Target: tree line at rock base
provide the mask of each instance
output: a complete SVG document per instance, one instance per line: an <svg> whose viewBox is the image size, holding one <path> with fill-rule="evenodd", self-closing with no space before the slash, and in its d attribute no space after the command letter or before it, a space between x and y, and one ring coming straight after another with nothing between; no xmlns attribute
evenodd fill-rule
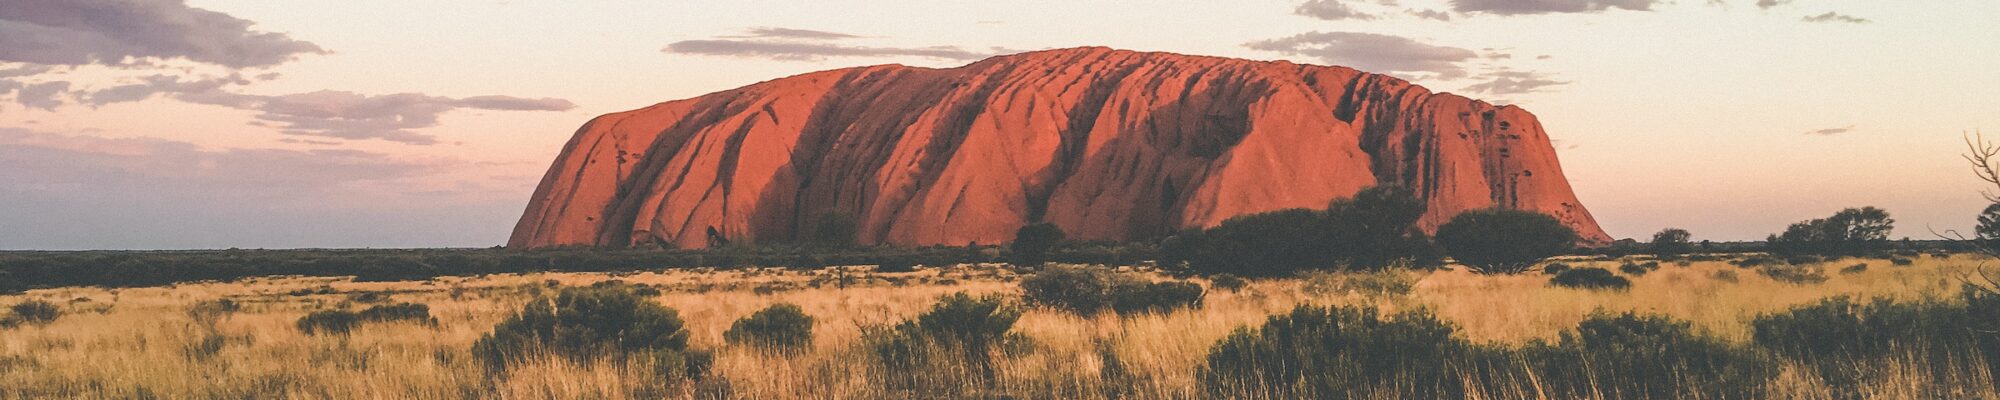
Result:
<svg viewBox="0 0 2000 400"><path fill-rule="evenodd" d="M907 270L914 266L1004 262L1030 266L1047 262L1118 265L1153 263L1173 273L1261 277L1288 276L1304 271L1439 267L1449 257L1468 268L1485 273L1518 273L1534 268L1540 259L1565 254L1615 257L1642 253L1667 258L1696 254L1765 252L1795 264L1830 257L1966 250L1964 241L1891 241L1886 238L1893 222L1885 211L1871 207L1844 210L1828 218L1800 222L1762 242L1691 242L1691 234L1681 229L1664 229L1648 243L1627 240L1596 248L1575 248L1576 234L1547 215L1523 211L1494 209L1463 212L1429 236L1414 226L1425 207L1405 188L1383 186L1370 188L1321 209L1292 209L1235 217L1211 228L1187 230L1158 240L1123 243L1067 240L1059 227L1044 223L1025 225L1007 246L984 245L915 247L855 246L850 232L820 228L802 243L758 246L742 245L700 250L560 248L554 249L354 249L152 251L0 252L0 293L63 286L137 287L200 281L226 281L262 276L353 276L362 281L422 280L434 277L537 272L603 272L702 267L765 267L820 268L830 266L879 265L883 271ZM2000 222L1981 224L1979 237L2000 241ZM2000 208L1990 209L1981 221L2000 221ZM833 219L820 227L853 227Z"/></svg>

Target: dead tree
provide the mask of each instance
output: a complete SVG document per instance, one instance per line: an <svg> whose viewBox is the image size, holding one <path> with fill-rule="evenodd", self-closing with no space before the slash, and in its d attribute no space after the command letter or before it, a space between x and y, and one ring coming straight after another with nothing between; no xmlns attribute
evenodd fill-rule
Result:
<svg viewBox="0 0 2000 400"><path fill-rule="evenodd" d="M1961 156L1970 164L1975 175L1990 186L1979 191L1991 203L2000 204L2000 145L1986 140L1980 132L1975 132L1964 137L1968 152ZM2000 258L2000 242L1999 238L1983 237L1977 231L1970 237L1954 229L1935 234L1941 238L1989 258ZM1962 273L1960 278L1967 286L1995 294L2000 294L2000 272L1989 270L1988 265L1983 261L1972 270Z"/></svg>

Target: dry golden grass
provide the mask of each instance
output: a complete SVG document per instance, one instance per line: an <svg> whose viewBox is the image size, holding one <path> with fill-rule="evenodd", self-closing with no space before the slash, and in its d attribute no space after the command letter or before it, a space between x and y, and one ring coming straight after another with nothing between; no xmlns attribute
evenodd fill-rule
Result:
<svg viewBox="0 0 2000 400"><path fill-rule="evenodd" d="M1006 268L965 266L898 274L874 274L857 270L692 270L627 274L542 274L452 277L416 282L360 283L328 278L277 278L132 289L62 288L0 297L0 305L38 298L62 304L66 315L52 324L0 330L0 395L27 398L393 398L618 399L648 397L821 398L887 398L875 382L881 376L858 347L864 328L891 324L925 311L937 297L953 292L1014 293L1017 276ZM1834 295L1907 299L1950 297L1959 289L1958 275L1977 261L1926 257L1909 267L1874 259L1865 273L1829 273L1830 281L1808 285L1787 284L1723 262L1670 263L1636 280L1628 292L1598 292L1550 287L1546 275L1484 276L1455 271L1389 273L1415 283L1408 294L1326 290L1356 275L1334 274L1295 279L1259 280L1240 292L1211 291L1202 308L1158 315L1081 317L1048 310L1030 310L1014 328L1035 343L1030 353L1000 360L995 391L1031 398L1204 398L1195 370L1219 338L1301 304L1374 306L1390 311L1424 308L1457 325L1474 341L1512 343L1554 337L1597 310L1658 313L1686 320L1724 339L1748 341L1750 318ZM692 332L691 346L717 352L711 378L690 386L670 387L646 379L643 366L603 362L584 366L551 358L492 376L468 352L473 341L551 285L586 285L609 278L664 288L657 302L677 310ZM735 320L778 301L797 304L816 319L812 350L787 357L725 346L722 333ZM306 336L294 328L294 321L312 310L365 307L348 303L351 295L382 291L394 301L429 304L438 326L398 323L364 325L349 336ZM196 321L185 311L196 302L227 298L243 304L243 309L211 325ZM1791 368L1772 386L1791 398L1823 397L1825 388ZM1939 379L1906 372L1893 380L1915 386ZM1992 398L1992 387L1965 388L1966 398ZM1892 386L1873 398L1905 398ZM325 287L333 293L292 293Z"/></svg>

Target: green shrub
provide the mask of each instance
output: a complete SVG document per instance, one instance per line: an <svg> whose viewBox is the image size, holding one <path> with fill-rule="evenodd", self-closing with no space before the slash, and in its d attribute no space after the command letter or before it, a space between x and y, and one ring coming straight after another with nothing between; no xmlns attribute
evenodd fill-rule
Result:
<svg viewBox="0 0 2000 400"><path fill-rule="evenodd" d="M917 265L913 263L901 261L881 262L873 271L880 273L904 273L915 272L917 269Z"/></svg>
<svg viewBox="0 0 2000 400"><path fill-rule="evenodd" d="M1110 293L1121 277L1107 269L1059 265L1046 267L1022 279L1019 284L1023 292L1023 299L1032 305L1054 308L1087 316L1094 315L1108 309L1110 305Z"/></svg>
<svg viewBox="0 0 2000 400"><path fill-rule="evenodd" d="M438 321L430 315L428 305L416 303L396 303L370 307L357 314L358 318L364 322L408 322L436 326Z"/></svg>
<svg viewBox="0 0 2000 400"><path fill-rule="evenodd" d="M1310 272L1301 275L1303 283L1301 290L1306 294L1316 296L1335 296L1346 295L1350 292L1373 297L1399 296L1409 294L1415 287L1411 276L1394 270L1383 270L1370 272L1348 273Z"/></svg>
<svg viewBox="0 0 2000 400"><path fill-rule="evenodd" d="M599 289L622 288L622 290L628 290L635 295L648 298L661 296L664 293L657 287L651 285L630 283L619 279L611 279L593 283L589 287ZM552 288L560 285L551 285Z"/></svg>
<svg viewBox="0 0 2000 400"><path fill-rule="evenodd" d="M1868 265L1865 263L1857 263L1843 268L1839 270L1839 273L1844 275L1862 273L1868 269Z"/></svg>
<svg viewBox="0 0 2000 400"><path fill-rule="evenodd" d="M1124 314L1170 311L1175 308L1198 307L1204 294L1203 290L1199 285L1183 282L1151 282L1136 276L1121 274L1102 268L1067 266L1049 266L1023 279L1020 284L1024 297L1030 304L1058 309L1086 316L1092 316L1108 310Z"/></svg>
<svg viewBox="0 0 2000 400"><path fill-rule="evenodd" d="M381 292L359 292L348 295L348 301L356 303L378 303L390 300L392 296L390 294Z"/></svg>
<svg viewBox="0 0 2000 400"><path fill-rule="evenodd" d="M1620 272L1637 277L1642 276L1659 268L1659 263L1655 261L1645 263L1625 262L1619 268Z"/></svg>
<svg viewBox="0 0 2000 400"><path fill-rule="evenodd" d="M864 333L863 342L881 372L881 382L892 391L908 392L906 397L933 397L950 396L987 387L995 380L994 357L1005 348L1022 345L1026 338L1009 332L1023 312L1019 306L997 295L973 297L962 292L945 296L928 311L914 319L883 329L874 329Z"/></svg>
<svg viewBox="0 0 2000 400"><path fill-rule="evenodd" d="M1467 211L1459 214L1437 229L1436 240L1446 253L1475 272L1486 273L1517 273L1525 270L1536 262L1571 250L1578 238L1576 232L1553 217L1539 212L1501 209Z"/></svg>
<svg viewBox="0 0 2000 400"><path fill-rule="evenodd" d="M55 304L41 300L27 300L10 306L11 315L7 319L15 323L23 323L33 325L46 325L53 322L63 316L60 308Z"/></svg>
<svg viewBox="0 0 2000 400"><path fill-rule="evenodd" d="M1199 285L1187 282L1170 281L1166 282L1134 282L1117 285L1110 294L1112 309L1122 315L1131 315L1145 313L1163 313L1182 308L1197 308L1201 305L1204 295L1204 289Z"/></svg>
<svg viewBox="0 0 2000 400"><path fill-rule="evenodd" d="M240 311L241 307L238 303L230 299L217 299L198 302L190 306L187 313L191 319L205 326L212 326L236 312Z"/></svg>
<svg viewBox="0 0 2000 400"><path fill-rule="evenodd" d="M1631 286L1631 282L1626 278L1617 275L1605 269L1592 267L1566 269L1550 280L1551 284L1560 287L1593 290L1625 290Z"/></svg>
<svg viewBox="0 0 2000 400"><path fill-rule="evenodd" d="M1553 343L1536 341L1520 347L1475 345L1453 336L1454 328L1422 311L1382 319L1373 308L1323 308L1303 305L1288 314L1273 316L1259 329L1239 329L1213 347L1198 375L1214 398L1320 398L1324 399L1423 398L1513 398L1529 392L1545 398L1720 399L1761 399L1763 385L1775 378L1778 363L1768 353L1699 334L1687 323L1664 318L1632 315L1594 315Z"/></svg>
<svg viewBox="0 0 2000 400"><path fill-rule="evenodd" d="M709 353L688 348L688 332L675 310L662 306L636 294L627 286L611 286L596 288L563 288L553 299L539 298L530 302L518 313L500 323L473 344L473 354L495 369L501 369L543 352L581 363L607 358L621 361L641 357L651 360L658 375L670 381L700 378L712 361Z"/></svg>
<svg viewBox="0 0 2000 400"><path fill-rule="evenodd" d="M1465 378L1487 351L1453 337L1454 327L1422 311L1381 318L1373 308L1299 306L1287 314L1273 315L1258 329L1241 328L1215 344L1198 374L1213 398L1466 398Z"/></svg>
<svg viewBox="0 0 2000 400"><path fill-rule="evenodd" d="M1555 262L1544 265L1541 270L1544 274L1553 275L1558 275L1573 268L1570 265L1559 262Z"/></svg>
<svg viewBox="0 0 2000 400"><path fill-rule="evenodd" d="M343 310L323 310L309 313L296 322L297 329L308 335L345 335L350 333L352 329L360 324L361 320L358 314Z"/></svg>
<svg viewBox="0 0 2000 400"><path fill-rule="evenodd" d="M1895 257L1890 259L1892 265L1897 266L1909 266L1914 265L1914 261L1910 258L1899 257Z"/></svg>
<svg viewBox="0 0 2000 400"><path fill-rule="evenodd" d="M1758 272L1776 281L1798 285L1808 285L1822 283L1829 279L1825 273L1824 268L1818 265L1809 264L1805 265L1775 265L1759 268Z"/></svg>
<svg viewBox="0 0 2000 400"><path fill-rule="evenodd" d="M1715 399L1763 399L1762 386L1773 378L1777 371L1775 359L1756 349L1733 345L1695 332L1688 323L1658 316L1642 316L1626 313L1618 315L1595 314L1579 324L1575 332L1565 332L1556 343L1530 345L1523 355L1535 368L1549 398L1592 398L1671 399L1692 398Z"/></svg>
<svg viewBox="0 0 2000 400"><path fill-rule="evenodd" d="M1779 260L1767 255L1757 255L1738 260L1731 261L1732 264L1742 268L1752 268L1769 265L1777 264Z"/></svg>
<svg viewBox="0 0 2000 400"><path fill-rule="evenodd" d="M813 318L805 313L799 306L787 303L778 303L736 321L732 325L724 334L725 340L732 344L751 346L758 349L788 354L800 353L811 346L812 336Z"/></svg>
<svg viewBox="0 0 2000 400"><path fill-rule="evenodd" d="M1839 393L1859 393L1862 389L1883 384L1880 376L1871 376L1865 373L1881 369L1867 366L1913 359L1926 375L1953 378L1966 361L1989 369L2000 365L2000 337L1992 332L2000 332L2000 296L1968 287L1962 301L1957 303L1934 301L1899 303L1884 299L1863 303L1844 296L1796 307L1784 312L1760 316L1751 322L1753 342L1778 354L1803 363ZM1943 393L1934 396L1954 397Z"/></svg>
<svg viewBox="0 0 2000 400"><path fill-rule="evenodd" d="M1237 292L1247 287L1249 283L1245 278L1231 274L1223 273L1210 276L1211 287L1218 289L1227 290L1231 292Z"/></svg>

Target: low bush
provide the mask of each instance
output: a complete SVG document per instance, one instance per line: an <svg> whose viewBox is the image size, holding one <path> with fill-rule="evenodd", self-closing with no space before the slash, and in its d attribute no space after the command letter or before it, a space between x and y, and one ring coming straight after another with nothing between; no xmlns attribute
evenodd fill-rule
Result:
<svg viewBox="0 0 2000 400"><path fill-rule="evenodd" d="M1769 265L1777 264L1778 260L1770 256L1764 255L1757 255L1731 261L1730 263L1742 268L1752 268Z"/></svg>
<svg viewBox="0 0 2000 400"><path fill-rule="evenodd" d="M1805 265L1775 265L1759 268L1758 272L1776 281L1798 285L1808 285L1822 283L1829 279L1822 266L1813 264Z"/></svg>
<svg viewBox="0 0 2000 400"><path fill-rule="evenodd" d="M698 379L705 373L712 360L708 352L688 348L688 332L675 310L660 305L634 293L628 286L611 286L592 288L564 288L552 298L540 298L530 302L519 312L500 323L473 344L473 354L498 371L539 354L553 354L582 364L601 359L628 361L639 358L649 361L658 376L669 382Z"/></svg>
<svg viewBox="0 0 2000 400"><path fill-rule="evenodd" d="M428 305L417 303L396 303L370 307L356 314L362 322L407 322L433 326L437 324L437 320L430 315Z"/></svg>
<svg viewBox="0 0 2000 400"><path fill-rule="evenodd" d="M1174 281L1166 282L1152 282L1136 276L1118 273L1104 268L1069 266L1049 266L1023 279L1020 284L1024 297L1030 304L1063 310L1090 317L1105 311L1113 311L1123 314L1170 311L1177 308L1198 307L1204 294L1201 286L1191 283Z"/></svg>
<svg viewBox="0 0 2000 400"><path fill-rule="evenodd" d="M392 297L390 294L381 292L359 292L348 295L348 301L356 303L379 303L389 301Z"/></svg>
<svg viewBox="0 0 2000 400"><path fill-rule="evenodd" d="M41 300L28 300L9 306L10 315L0 319L0 325L13 325L17 324L44 325L50 324L62 316L60 308L55 304Z"/></svg>
<svg viewBox="0 0 2000 400"><path fill-rule="evenodd" d="M1465 376L1486 350L1451 336L1456 328L1422 311L1382 318L1374 308L1300 306L1287 314L1273 315L1259 329L1241 328L1215 344L1198 374L1213 398L1466 398Z"/></svg>
<svg viewBox="0 0 2000 400"><path fill-rule="evenodd" d="M1626 313L1616 315L1602 314L1594 315L1581 322L1574 332L1566 332L1554 343L1530 344L1523 355L1536 370L1549 398L1716 399L1763 399L1762 386L1776 375L1778 362L1770 356L1756 349L1735 345L1695 332L1689 323L1658 316L1644 316Z"/></svg>
<svg viewBox="0 0 2000 400"><path fill-rule="evenodd" d="M1627 262L1623 263L1619 268L1620 272L1637 277L1659 269L1660 265L1657 261L1650 261L1645 263Z"/></svg>
<svg viewBox="0 0 2000 400"><path fill-rule="evenodd" d="M197 302L188 308L187 313L191 319L204 326L212 326L231 315L241 310L240 304L230 299L218 299Z"/></svg>
<svg viewBox="0 0 2000 400"><path fill-rule="evenodd" d="M1894 257L1890 259L1892 265L1897 266L1909 266L1914 265L1914 260L1910 258L1900 257Z"/></svg>
<svg viewBox="0 0 2000 400"><path fill-rule="evenodd" d="M343 310L323 310L310 313L299 319L295 324L298 330L308 335L345 335L351 332L353 328L359 325L361 320L358 314Z"/></svg>
<svg viewBox="0 0 2000 400"><path fill-rule="evenodd" d="M1715 399L1763 399L1763 386L1776 377L1778 362L1768 353L1701 334L1685 322L1653 316L1599 314L1590 317L1552 343L1537 341L1518 347L1477 345L1454 336L1455 328L1421 310L1385 318L1371 308L1301 306L1286 314L1273 316L1257 329L1241 328L1216 344L1197 374L1214 398L1310 398L1333 399L1411 398L1509 398L1532 392L1548 398Z"/></svg>
<svg viewBox="0 0 2000 400"><path fill-rule="evenodd" d="M1122 315L1129 315L1145 313L1164 313L1183 308L1198 308L1201 304L1205 293L1201 286L1193 283L1176 281L1166 282L1132 282L1114 286L1110 296L1112 309Z"/></svg>
<svg viewBox="0 0 2000 400"><path fill-rule="evenodd" d="M784 354L797 354L810 347L812 339L812 330L814 319L795 304L779 303L768 307L736 321L732 325L724 334L725 340L732 344L751 346L759 350L772 351Z"/></svg>
<svg viewBox="0 0 2000 400"><path fill-rule="evenodd" d="M874 271L880 273L903 273L916 272L918 265L908 262L885 262L876 266Z"/></svg>
<svg viewBox="0 0 2000 400"><path fill-rule="evenodd" d="M1413 277L1400 271L1390 270L1350 273L1309 272L1301 275L1302 285L1301 290L1306 294L1316 296L1338 296L1352 293L1374 297L1400 296L1411 293L1414 289Z"/></svg>
<svg viewBox="0 0 2000 400"><path fill-rule="evenodd" d="M612 279L593 283L590 287L597 289L624 288L622 290L628 290L634 295L647 298L660 296L664 293L657 287L651 285L630 283L619 279ZM560 285L552 285L552 287Z"/></svg>
<svg viewBox="0 0 2000 400"><path fill-rule="evenodd" d="M1109 308L1111 289L1121 277L1107 269L1058 265L1044 268L1022 279L1019 285L1023 292L1023 297L1029 304L1062 310L1088 316L1097 314Z"/></svg>
<svg viewBox="0 0 2000 400"><path fill-rule="evenodd" d="M1631 286L1631 281L1602 268L1585 267L1565 270L1549 280L1551 284L1560 287L1593 290L1625 290Z"/></svg>
<svg viewBox="0 0 2000 400"><path fill-rule="evenodd" d="M863 335L863 342L880 372L884 386L891 391L901 392L909 397L949 397L989 387L995 379L995 358L1007 348L1025 346L1025 337L1009 332L1022 314L1021 307L997 295L974 297L961 292L942 297L928 312L888 328L871 329Z"/></svg>
<svg viewBox="0 0 2000 400"><path fill-rule="evenodd" d="M2000 366L2000 337L1992 333L2000 331L2000 295L1968 287L1961 302L1931 301L1900 303L1884 299L1860 302L1841 296L1759 317L1751 323L1753 342L1778 354L1802 363L1839 393L1860 393L1864 388L1880 386L1884 377L1867 375L1863 372L1878 369L1861 367L1871 363L1915 361L1922 374L1942 378L1957 377L1960 364L1969 361L1989 369ZM1924 397L1949 398L1950 393L1936 393Z"/></svg>
<svg viewBox="0 0 2000 400"><path fill-rule="evenodd" d="M1554 262L1545 265L1540 269L1544 274L1553 275L1558 275L1572 268L1571 266L1565 263L1558 262Z"/></svg>
<svg viewBox="0 0 2000 400"><path fill-rule="evenodd" d="M1237 292L1247 287L1249 283L1245 278L1231 274L1224 273L1214 275L1209 277L1212 288L1226 290L1233 292Z"/></svg>
<svg viewBox="0 0 2000 400"><path fill-rule="evenodd" d="M398 303L374 306L359 312L340 310L325 310L309 313L296 322L297 329L308 335L320 335L324 334L345 335L363 323L408 322L431 326L437 325L436 319L431 316L427 305L414 303Z"/></svg>
<svg viewBox="0 0 2000 400"><path fill-rule="evenodd" d="M1839 270L1839 273L1844 275L1862 273L1868 269L1868 265L1864 263L1857 263L1843 268Z"/></svg>

